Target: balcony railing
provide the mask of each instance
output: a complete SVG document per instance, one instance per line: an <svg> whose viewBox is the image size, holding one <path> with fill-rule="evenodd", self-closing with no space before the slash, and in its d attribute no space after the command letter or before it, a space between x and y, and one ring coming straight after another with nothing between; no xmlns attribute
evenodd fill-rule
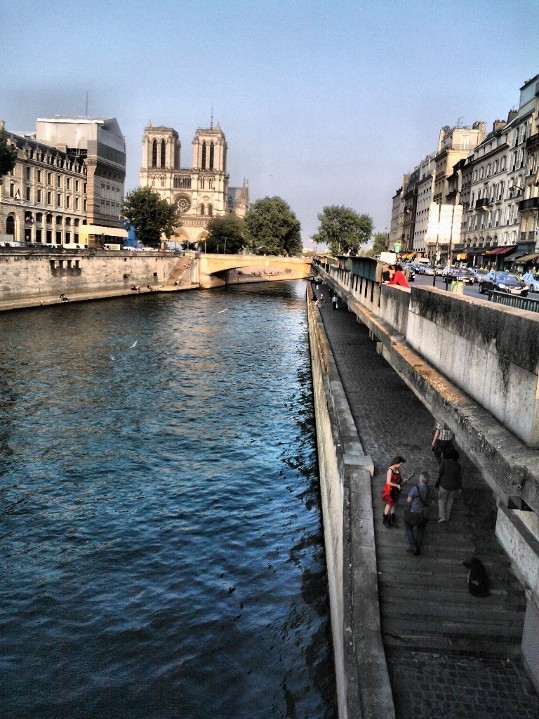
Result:
<svg viewBox="0 0 539 719"><path fill-rule="evenodd" d="M533 197L535 198L530 198L523 200L519 201L518 208L519 212L521 212L539 209L539 197Z"/></svg>

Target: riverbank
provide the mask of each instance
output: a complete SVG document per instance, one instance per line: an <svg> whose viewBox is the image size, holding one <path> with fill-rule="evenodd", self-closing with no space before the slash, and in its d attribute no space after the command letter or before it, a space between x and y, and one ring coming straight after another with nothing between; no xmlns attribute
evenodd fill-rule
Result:
<svg viewBox="0 0 539 719"><path fill-rule="evenodd" d="M16 310L33 309L61 304L93 301L118 298L129 296L168 292L179 292L198 288L197 285L189 286L154 287L150 286L145 287L141 287L137 290L123 288L114 290L106 290L108 289L64 293L52 295L53 294L38 296L13 298L7 299L0 299L0 312Z"/></svg>

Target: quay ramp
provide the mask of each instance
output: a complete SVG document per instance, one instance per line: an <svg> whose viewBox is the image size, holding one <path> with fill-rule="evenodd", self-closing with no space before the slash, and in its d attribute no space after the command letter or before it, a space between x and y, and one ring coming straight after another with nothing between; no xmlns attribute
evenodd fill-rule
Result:
<svg viewBox="0 0 539 719"><path fill-rule="evenodd" d="M435 420L407 386L377 352L367 330L346 307L333 311L327 286L319 286L325 300L320 309L325 329L364 450L373 458L375 469L372 485L376 555L382 636L397 719L463 719L487 719L536 719L539 715L539 698L521 663L520 647L526 602L523 590L511 570L509 560L495 538L495 500L491 490L468 458L461 453L464 481L463 493L456 500L449 524L437 523L437 501L433 502L421 556L409 555L402 521L407 491L403 491L397 512L400 528L388 529L383 526L381 492L392 456L402 454L407 460L404 474L429 470L433 485L437 475L437 463L430 450ZM466 582L467 571L462 562L478 555L488 569L492 586L491 596L482 599L470 596Z"/></svg>

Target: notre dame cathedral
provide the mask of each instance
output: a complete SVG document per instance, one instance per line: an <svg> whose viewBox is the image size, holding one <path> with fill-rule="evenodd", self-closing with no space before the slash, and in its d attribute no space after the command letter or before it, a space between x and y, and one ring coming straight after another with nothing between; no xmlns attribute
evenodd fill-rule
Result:
<svg viewBox="0 0 539 719"><path fill-rule="evenodd" d="M212 218L231 213L243 217L249 207L248 185L245 179L242 187L228 187L226 136L218 125L213 128L213 118L209 129L197 129L192 144L192 166L184 169L181 164L181 143L178 133L172 128L148 124L144 130L142 164L140 178L141 187L150 187L169 202L177 204L181 212L182 225L177 230L175 240L195 244L203 242L207 234L206 227Z"/></svg>

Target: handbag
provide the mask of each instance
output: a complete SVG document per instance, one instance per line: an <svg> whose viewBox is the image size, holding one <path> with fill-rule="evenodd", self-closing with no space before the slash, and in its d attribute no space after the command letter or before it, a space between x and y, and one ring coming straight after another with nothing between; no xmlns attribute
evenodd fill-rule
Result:
<svg viewBox="0 0 539 719"><path fill-rule="evenodd" d="M423 522L424 518L422 512L412 512L408 507L404 514L404 520L405 524L412 526L417 526Z"/></svg>

